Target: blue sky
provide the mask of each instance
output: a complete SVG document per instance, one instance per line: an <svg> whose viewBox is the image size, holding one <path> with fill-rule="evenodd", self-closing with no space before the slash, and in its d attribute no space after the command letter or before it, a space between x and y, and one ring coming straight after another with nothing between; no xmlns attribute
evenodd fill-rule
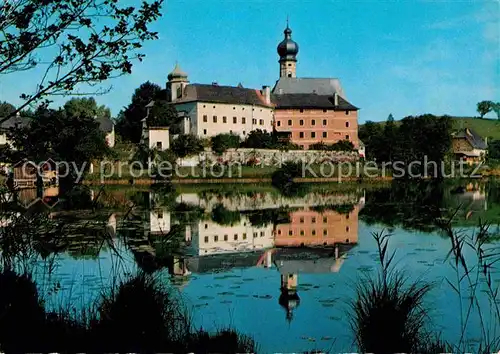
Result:
<svg viewBox="0 0 500 354"><path fill-rule="evenodd" d="M425 113L463 115L475 115L476 102L485 99L500 101L500 3L496 1L342 1L310 0L306 1L208 0L166 0L163 10L163 17L153 26L161 38L144 46L145 61L135 64L131 75L109 81L104 85L113 87L109 94L97 97L97 101L110 107L114 115L129 102L134 89L147 80L164 85L177 60L192 83L209 83L216 81L222 85L236 85L240 82L246 87L259 88L263 85L274 85L279 75L278 58L275 47L282 40L288 14L294 39L299 45L297 77L336 77L341 80L348 100L360 108L360 122L385 120L390 112L398 119L405 116ZM18 96L35 85L38 72L13 74L0 78L0 99L16 104L20 102ZM58 98L53 105L63 102L66 98Z"/></svg>

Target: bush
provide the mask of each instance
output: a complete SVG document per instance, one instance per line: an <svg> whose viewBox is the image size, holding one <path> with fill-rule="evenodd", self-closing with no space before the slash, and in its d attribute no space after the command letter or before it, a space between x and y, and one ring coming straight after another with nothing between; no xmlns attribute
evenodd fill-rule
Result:
<svg viewBox="0 0 500 354"><path fill-rule="evenodd" d="M174 154L180 158L183 158L187 156L195 155L205 150L204 149L202 141L197 137L193 135L181 135L171 142L171 150Z"/></svg>
<svg viewBox="0 0 500 354"><path fill-rule="evenodd" d="M219 134L211 138L211 147L214 152L220 155L228 149L233 148L238 148L240 144L240 138L238 135L230 134Z"/></svg>
<svg viewBox="0 0 500 354"><path fill-rule="evenodd" d="M336 151L349 152L354 151L354 146L352 142L348 140L342 140L330 145L328 145L322 142L317 143L310 145L309 149L311 150L332 151Z"/></svg>
<svg viewBox="0 0 500 354"><path fill-rule="evenodd" d="M233 225L240 221L241 216L239 212L240 211L233 211L226 209L222 204L218 204L213 208L212 213L212 220L220 225Z"/></svg>

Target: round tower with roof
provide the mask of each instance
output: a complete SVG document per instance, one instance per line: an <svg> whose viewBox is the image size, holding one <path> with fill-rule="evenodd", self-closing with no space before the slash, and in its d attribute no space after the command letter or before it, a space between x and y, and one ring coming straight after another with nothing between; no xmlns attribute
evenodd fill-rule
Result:
<svg viewBox="0 0 500 354"><path fill-rule="evenodd" d="M170 102L173 102L182 97L182 94L186 85L189 83L187 73L183 72L177 62L172 72L168 76L168 81L166 86L167 90L167 97Z"/></svg>
<svg viewBox="0 0 500 354"><path fill-rule="evenodd" d="M280 57L279 61L280 67L280 77L296 77L296 65L297 61L296 57L299 51L299 47L297 43L291 39L292 30L289 27L287 19L287 26L284 32L284 41L280 42L277 48L277 51Z"/></svg>

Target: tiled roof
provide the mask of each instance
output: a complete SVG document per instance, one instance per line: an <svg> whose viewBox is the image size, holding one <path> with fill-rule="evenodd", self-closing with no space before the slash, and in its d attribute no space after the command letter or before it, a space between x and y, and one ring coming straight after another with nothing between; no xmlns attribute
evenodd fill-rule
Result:
<svg viewBox="0 0 500 354"><path fill-rule="evenodd" d="M0 128L3 130L16 127L16 126L23 127L29 124L31 119L27 117L18 116L14 116L5 121L0 124Z"/></svg>
<svg viewBox="0 0 500 354"><path fill-rule="evenodd" d="M281 77L276 83L272 91L275 94L306 94L329 95L336 93L345 98L345 96L339 79L333 78L297 78Z"/></svg>
<svg viewBox="0 0 500 354"><path fill-rule="evenodd" d="M351 104L346 100L339 96L337 106L334 105L334 99L333 95L304 94L274 94L271 98L272 102L276 105L276 108L313 108L341 110L357 110L358 108Z"/></svg>
<svg viewBox="0 0 500 354"><path fill-rule="evenodd" d="M180 99L175 101L175 103L179 103L197 101L216 103L237 104L241 104L266 106L265 99L261 94L259 90L250 89L241 87L225 86L202 84L190 84L185 87L183 97Z"/></svg>
<svg viewBox="0 0 500 354"><path fill-rule="evenodd" d="M473 148L482 150L486 150L487 148L487 144L485 140L478 134L473 130L469 128L465 128L458 131L453 134L454 139L455 138L465 138L470 143Z"/></svg>
<svg viewBox="0 0 500 354"><path fill-rule="evenodd" d="M96 118L99 123L100 127L99 125L100 130L106 133L108 133L112 132L114 124L112 120L106 117L102 116L103 117Z"/></svg>

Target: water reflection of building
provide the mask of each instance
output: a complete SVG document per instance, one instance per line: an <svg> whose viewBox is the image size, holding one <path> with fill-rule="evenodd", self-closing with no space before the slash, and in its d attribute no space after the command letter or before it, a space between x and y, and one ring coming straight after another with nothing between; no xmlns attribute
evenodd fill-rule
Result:
<svg viewBox="0 0 500 354"><path fill-rule="evenodd" d="M52 186L43 189L29 188L20 189L14 193L14 200L16 200L18 204L25 208L28 208L39 202L43 202L47 207L51 207L55 205L58 201L59 195L59 186Z"/></svg>
<svg viewBox="0 0 500 354"><path fill-rule="evenodd" d="M241 216L240 220L231 225L221 225L209 220L203 220L198 222L190 227L191 238L191 244L194 251L197 255L207 255L225 253L237 253L242 252L255 251L273 247L274 243L273 230L273 225L259 226L253 226L246 216Z"/></svg>
<svg viewBox="0 0 500 354"><path fill-rule="evenodd" d="M290 223L277 225L276 230L275 244L277 247L292 246L325 246L340 243L357 243L358 237L358 220L359 206L355 205L350 212L349 209L342 212L327 209L318 211L318 208L305 208L301 210L290 212Z"/></svg>

